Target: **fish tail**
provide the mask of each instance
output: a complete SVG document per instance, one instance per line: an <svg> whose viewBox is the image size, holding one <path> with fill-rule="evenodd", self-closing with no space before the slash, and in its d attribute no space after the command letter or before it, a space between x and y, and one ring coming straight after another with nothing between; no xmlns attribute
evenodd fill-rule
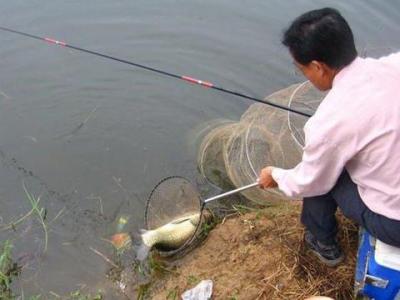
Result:
<svg viewBox="0 0 400 300"><path fill-rule="evenodd" d="M154 234L155 233L151 230L140 229L138 234L135 234L135 247L134 247L137 260L142 261L146 260L150 253L150 251L154 243L153 239Z"/></svg>
<svg viewBox="0 0 400 300"><path fill-rule="evenodd" d="M152 248L146 245L146 244L142 242L136 249L136 259L140 261L142 261L146 260L149 255L151 249Z"/></svg>

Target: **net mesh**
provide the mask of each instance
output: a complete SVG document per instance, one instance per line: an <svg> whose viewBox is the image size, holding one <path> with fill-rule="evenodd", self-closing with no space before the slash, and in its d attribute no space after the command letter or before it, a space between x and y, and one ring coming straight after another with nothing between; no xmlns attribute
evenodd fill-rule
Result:
<svg viewBox="0 0 400 300"><path fill-rule="evenodd" d="M225 122L211 130L203 139L199 149L198 162L200 172L212 183L222 188L240 187L256 181L262 168L270 165L285 168L292 168L300 161L304 142L304 135L303 128L308 118L295 113L285 111L260 103L252 104L238 121ZM315 111L325 94L317 90L308 81L300 84L295 84L270 95L265 99L272 102L311 114ZM265 201L272 201L283 196L278 189L263 190L259 189L251 189L242 193L246 198L260 204L265 204Z"/></svg>
<svg viewBox="0 0 400 300"><path fill-rule="evenodd" d="M224 120L217 126L213 126L203 138L198 152L198 164L200 172L209 182L223 189L230 189L237 188L256 182L261 169L269 165L285 168L294 167L301 159L304 136L303 127L308 118L297 114L274 108L265 104L255 103L248 108L238 121ZM191 236L178 248L161 254L171 255L189 248L200 235L200 226L205 221L206 217L202 210L202 201L197 191L187 179L175 176L164 179L153 190L148 200L145 215L146 226L148 230L153 230L184 217L200 214L198 225ZM299 84L293 85L270 95L265 99L312 115L325 95L317 90L309 82ZM263 205L268 201L272 201L283 196L277 189L262 190L258 188L243 191L242 193L246 198Z"/></svg>
<svg viewBox="0 0 400 300"><path fill-rule="evenodd" d="M145 215L146 227L150 230L156 229L178 218L188 216L200 212L201 206L201 201L198 193L187 179L176 176L166 178L159 183L153 190L148 200Z"/></svg>
<svg viewBox="0 0 400 300"><path fill-rule="evenodd" d="M164 225L184 219L186 217L191 217L192 224L187 227L177 226L176 232L162 230L158 233L162 239L166 239L171 245L166 245L166 248L160 247L156 247L160 254L164 256L170 256L182 251L192 244L199 234L199 231L207 215L202 210L202 201L197 191L190 182L190 181L182 177L176 176L172 176L164 179L156 185L148 199L145 212L145 219L147 230L159 230ZM184 238L181 230L185 230L186 234Z"/></svg>

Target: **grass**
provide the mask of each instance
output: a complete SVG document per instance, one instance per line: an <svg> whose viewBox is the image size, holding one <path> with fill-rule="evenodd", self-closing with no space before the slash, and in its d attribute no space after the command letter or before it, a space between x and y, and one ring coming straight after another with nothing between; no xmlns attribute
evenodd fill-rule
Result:
<svg viewBox="0 0 400 300"><path fill-rule="evenodd" d="M187 281L187 285L191 286L196 284L200 282L200 279L197 277L193 275L189 275L191 276L188 276Z"/></svg>
<svg viewBox="0 0 400 300"><path fill-rule="evenodd" d="M13 246L9 240L7 240L3 243L0 258L0 299L8 300L9 299L13 299L14 297L13 293L11 289L11 284L14 279L19 275L20 270L17 265L17 264L13 262L12 257L12 250Z"/></svg>
<svg viewBox="0 0 400 300"><path fill-rule="evenodd" d="M1 249L0 258L0 300L8 300L21 299L21 297L16 296L12 289L12 282L20 275L21 269L12 259L12 252L13 246L9 240L6 240L2 245ZM36 300L41 300L41 295L37 295L26 298L23 295L23 290L22 292L22 299ZM97 298L92 300L98 300Z"/></svg>
<svg viewBox="0 0 400 300"><path fill-rule="evenodd" d="M149 260L148 259L149 263L150 272L152 276L160 276L164 274L170 273L174 273L174 271L168 268L164 262L160 260L154 255L150 255Z"/></svg>
<svg viewBox="0 0 400 300"><path fill-rule="evenodd" d="M254 281L242 283L250 285L256 283L254 290L257 295L254 299L305 299L311 295L325 295L337 299L352 299L354 268L358 238L357 227L338 212L337 216L340 223L339 240L347 256L345 263L335 268L329 268L318 262L303 244L303 229L298 220L301 209L301 203L283 202L266 208L250 207L240 205L236 207L234 215L239 219L228 224L237 224L231 228L237 228L240 224L245 228L251 227L245 233L234 235L238 249L234 250L240 258L245 260L247 256L252 255L256 259L264 254L263 246L272 247L270 254L265 254L270 261L264 264L272 269L265 271L266 277L258 281L257 276L264 276L263 269L259 270L257 259L253 267L245 267L229 271L236 272L246 271ZM197 277L191 276L201 269L202 276L209 277L216 273L213 267L201 268L199 263L204 261L204 256L194 257L186 261L189 267L181 266L175 270L184 276L168 276L162 284L153 286L148 292L149 296L156 296L172 297L173 290L182 291L195 284ZM222 288L220 292L226 293L224 299L236 300L244 297L244 292L240 290L231 290ZM213 241L221 241L221 248L217 247L215 243L211 246L204 243L204 251L214 251L218 249L223 255L225 242L220 238ZM228 263L220 268L229 268ZM205 259L205 266L210 262ZM229 254L225 260L230 261ZM221 224L216 230L225 225ZM218 233L210 236L217 237ZM251 248L252 254L247 253ZM221 272L221 276L227 273ZM210 229L206 228L206 233Z"/></svg>
<svg viewBox="0 0 400 300"><path fill-rule="evenodd" d="M12 289L12 284L15 279L17 279L21 272L22 267L12 260L12 253L13 245L8 239L0 245L0 300L7 300L22 299L37 300L42 299L42 295L28 296L29 297L24 296L23 290L21 290L21 295L17 296ZM48 250L48 226L46 223L47 212L45 208L40 206L40 197L36 197L26 189L25 183L23 185L23 189L27 198L29 201L31 208L28 212L19 218L7 224L0 225L0 231L12 230L16 231L17 226L21 224L30 217L36 216L43 230L44 236L43 254ZM50 294L57 299L86 300L99 300L103 299L101 292L94 295L83 295L79 289L66 297L62 297L54 293ZM51 222L55 221L63 212L63 208Z"/></svg>
<svg viewBox="0 0 400 300"><path fill-rule="evenodd" d="M99 292L92 296L91 294L83 294L81 290L78 290L71 293L69 299L72 300L103 300L104 298L101 292Z"/></svg>
<svg viewBox="0 0 400 300"><path fill-rule="evenodd" d="M68 296L62 296L52 291L48 292L52 297L49 299L56 299L75 300L105 300L101 291L99 291L93 295L89 293L90 294L83 293L83 291L82 290L87 286L83 285L80 288L74 291L70 292ZM32 300L34 299L29 299Z"/></svg>
<svg viewBox="0 0 400 300"><path fill-rule="evenodd" d="M7 224L0 226L0 230L6 230L13 229L14 231L16 230L16 226L25 221L34 211L34 209L31 209L30 211L23 216L16 220Z"/></svg>
<svg viewBox="0 0 400 300"><path fill-rule="evenodd" d="M255 211L259 211L260 210L259 208L251 207L240 204L236 204L232 206L234 210L235 211L239 214L242 215L251 212Z"/></svg>
<svg viewBox="0 0 400 300"><path fill-rule="evenodd" d="M217 225L217 222L213 222L209 223L208 222L204 222L201 226L201 231L200 231L201 236L207 236L212 229Z"/></svg>
<svg viewBox="0 0 400 300"><path fill-rule="evenodd" d="M137 298L138 300L142 300L147 299L148 293L151 286L154 280L166 274L170 273L174 273L175 271L168 268L164 262L159 259L155 254L151 254L146 262L134 264L134 269L140 277L146 278L148 279L146 283L140 284L136 286Z"/></svg>
<svg viewBox="0 0 400 300"><path fill-rule="evenodd" d="M12 260L12 252L13 244L8 240L6 240L1 247L0 258L0 299L9 300L15 299L17 298L12 289L11 283L20 275L21 267L17 265L18 264ZM12 230L16 231L16 227L33 215L36 214L44 230L44 252L47 252L48 238L48 233L47 226L45 223L46 215L46 211L43 207L39 207L40 197L36 198L30 193L28 191L24 183L23 186L24 191L31 205L31 209L23 216L7 224L0 226L0 230L4 231L7 230ZM30 300L35 300L42 299L40 295L27 297ZM23 290L21 296L24 300Z"/></svg>
<svg viewBox="0 0 400 300"><path fill-rule="evenodd" d="M171 290L170 290L167 295L167 298L165 299L170 300L175 300L180 299L177 297L179 297L177 289L176 288Z"/></svg>
<svg viewBox="0 0 400 300"><path fill-rule="evenodd" d="M138 300L142 300L146 299L146 297L148 293L151 283L147 283L145 284L139 285L138 289L137 290L137 298Z"/></svg>
<svg viewBox="0 0 400 300"><path fill-rule="evenodd" d="M31 211L37 215L38 219L41 224L43 228L44 234L44 248L43 252L45 253L47 251L48 243L48 233L47 226L45 223L45 221L47 213L46 209L42 207L41 208L39 207L40 197L36 198L30 193L28 191L26 188L25 184L23 184L23 188L26 195L32 207Z"/></svg>
<svg viewBox="0 0 400 300"><path fill-rule="evenodd" d="M26 196L30 202L31 208L26 214L16 220L6 224L0 226L0 230L9 230L11 229L15 231L17 226L22 223L27 219L33 214L36 214L44 232L44 237L45 243L43 252L47 252L48 242L48 233L47 226L45 222L46 217L47 213L46 209L42 207L39 207L40 197L35 198L27 189L24 183L23 188ZM60 212L53 221L62 213L62 209Z"/></svg>
<svg viewBox="0 0 400 300"><path fill-rule="evenodd" d="M205 209L203 212L202 220L203 220L200 225L199 232L197 235L196 239L203 240L210 232L220 221L219 219L211 210Z"/></svg>

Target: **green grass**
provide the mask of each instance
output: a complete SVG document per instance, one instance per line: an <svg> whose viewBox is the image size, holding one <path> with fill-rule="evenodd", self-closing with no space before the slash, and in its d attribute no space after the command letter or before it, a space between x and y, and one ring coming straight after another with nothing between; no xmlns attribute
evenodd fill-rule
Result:
<svg viewBox="0 0 400 300"><path fill-rule="evenodd" d="M187 285L191 286L196 284L200 282L200 279L197 277L193 275L189 275L191 276L188 276L187 281Z"/></svg>
<svg viewBox="0 0 400 300"><path fill-rule="evenodd" d="M229 296L228 300L238 300L239 299L237 295L238 291L235 289L233 294L230 296Z"/></svg>
<svg viewBox="0 0 400 300"><path fill-rule="evenodd" d="M0 230L4 231L5 230L9 230L11 229L15 231L17 226L25 221L29 217L34 214L36 215L43 229L44 233L44 247L43 252L46 252L48 247L48 232L47 225L45 222L47 212L45 208L39 206L40 201L40 197L35 198L27 189L23 182L23 189L28 200L31 206L31 208L26 214L12 222L0 226ZM53 220L53 221L60 216L63 210L61 210L57 216Z"/></svg>
<svg viewBox="0 0 400 300"><path fill-rule="evenodd" d="M25 296L23 290L20 291L20 295L16 295L15 291L12 290L12 282L21 274L21 267L17 265L17 263L13 261L12 256L13 245L8 239L0 245L0 300L10 300L21 299L34 300L49 299L40 295L30 296ZM16 227L21 224L30 217L36 217L38 220L43 230L44 240L43 253L47 252L49 239L48 236L48 224L46 224L46 220L47 212L45 208L40 206L40 197L36 197L31 193L29 192L24 183L23 184L23 189L27 198L29 201L31 208L27 213L11 222L0 226L0 231L11 230L16 230ZM80 289L70 293L66 296L61 296L53 292L49 292L52 299L81 300L102 300L105 298L99 290L96 294L85 293ZM64 210L63 208L49 224L50 224L60 217Z"/></svg>
<svg viewBox="0 0 400 300"><path fill-rule="evenodd" d="M142 300L146 299L146 297L148 293L150 287L150 283L146 283L146 284L139 285L137 289L137 298L138 300Z"/></svg>
<svg viewBox="0 0 400 300"><path fill-rule="evenodd" d="M91 294L83 294L81 290L79 290L72 292L70 295L69 300L102 300L104 299L102 294L103 293L99 292L92 296Z"/></svg>
<svg viewBox="0 0 400 300"><path fill-rule="evenodd" d="M203 213L203 215L204 220L200 225L200 233L198 237L201 239L202 238L206 237L210 232L220 221L212 212L212 211L206 209ZM204 217L206 214L210 214L210 217Z"/></svg>
<svg viewBox="0 0 400 300"><path fill-rule="evenodd" d="M150 255L148 260L150 271L152 276L158 276L163 275L169 273L174 273L174 271L168 268L164 262L157 258L153 255Z"/></svg>
<svg viewBox="0 0 400 300"><path fill-rule="evenodd" d="M251 212L258 212L266 208L264 207L253 207L240 204L236 204L232 206L234 210L235 211L239 214L242 215Z"/></svg>
<svg viewBox="0 0 400 300"><path fill-rule="evenodd" d="M176 288L175 289L169 290L168 295L167 293L167 298L165 299L170 300L175 300L179 299L178 292Z"/></svg>
<svg viewBox="0 0 400 300"><path fill-rule="evenodd" d="M9 240L6 240L3 244L1 248L0 261L0 299L8 300L14 298L11 288L11 284L14 278L18 276L20 271L16 263L13 262L12 257L12 250L13 246Z"/></svg>
<svg viewBox="0 0 400 300"><path fill-rule="evenodd" d="M32 208L30 211L23 216L18 219L7 224L2 225L0 226L0 230L9 230L11 229L15 231L17 226L18 225L26 220L34 211Z"/></svg>
<svg viewBox="0 0 400 300"><path fill-rule="evenodd" d="M12 268L12 262L11 255L12 247L11 243L7 240L3 243L2 252L0 258L0 284L2 291L2 293L4 293L10 289L11 279L9 270Z"/></svg>
<svg viewBox="0 0 400 300"><path fill-rule="evenodd" d="M210 223L204 222L201 226L201 235L206 236L210 233L211 230L215 227L217 223L215 222Z"/></svg>
<svg viewBox="0 0 400 300"><path fill-rule="evenodd" d="M25 184L23 184L23 188L26 195L31 204L33 213L36 213L38 219L42 226L44 233L44 248L43 252L47 252L48 242L48 233L47 226L45 223L46 214L46 210L42 207L39 207L40 197L36 198L30 193L28 191L26 188Z"/></svg>

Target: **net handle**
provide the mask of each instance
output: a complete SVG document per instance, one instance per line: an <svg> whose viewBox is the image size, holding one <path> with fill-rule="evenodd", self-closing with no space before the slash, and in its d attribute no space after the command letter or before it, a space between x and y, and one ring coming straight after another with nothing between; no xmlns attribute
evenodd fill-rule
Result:
<svg viewBox="0 0 400 300"><path fill-rule="evenodd" d="M234 190L229 191L204 200L203 205L204 206L205 204L210 202L216 200L232 195L243 191L260 185L258 179L257 181L248 185L238 188Z"/></svg>

